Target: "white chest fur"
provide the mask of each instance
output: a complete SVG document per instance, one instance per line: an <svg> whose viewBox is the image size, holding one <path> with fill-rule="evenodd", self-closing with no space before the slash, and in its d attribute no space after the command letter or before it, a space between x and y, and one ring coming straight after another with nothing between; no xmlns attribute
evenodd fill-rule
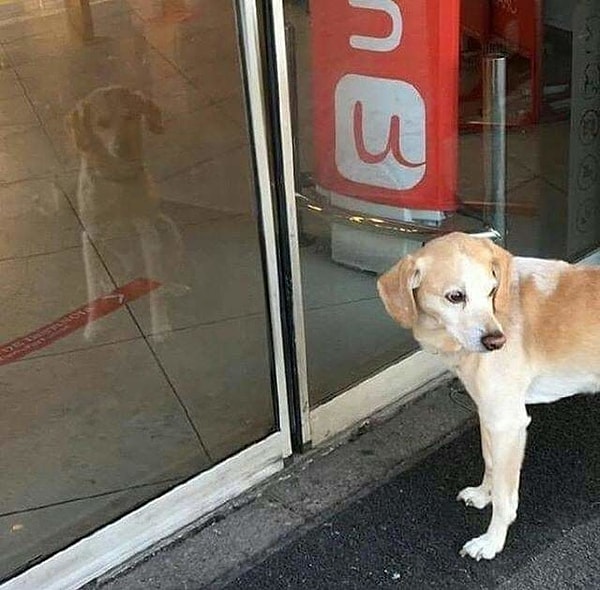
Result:
<svg viewBox="0 0 600 590"><path fill-rule="evenodd" d="M531 384L526 393L525 402L529 404L542 403L547 403L551 402L580 393L591 393L600 392L600 374L588 373L574 373L572 374L544 374L536 377Z"/></svg>

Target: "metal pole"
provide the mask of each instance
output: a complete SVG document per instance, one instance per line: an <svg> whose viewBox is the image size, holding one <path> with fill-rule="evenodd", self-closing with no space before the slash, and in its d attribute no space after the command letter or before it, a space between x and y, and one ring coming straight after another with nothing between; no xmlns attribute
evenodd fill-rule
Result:
<svg viewBox="0 0 600 590"><path fill-rule="evenodd" d="M483 126L485 189L484 221L498 232L502 244L506 244L506 56L498 53L491 53L484 56L483 61Z"/></svg>
<svg viewBox="0 0 600 590"><path fill-rule="evenodd" d="M290 93L290 112L292 136L294 160L294 168L296 187L300 185L299 180L300 176L299 161L299 142L298 131L299 127L298 92L298 79L296 45L296 34L294 26L288 22L285 26L285 32L287 56L288 77Z"/></svg>

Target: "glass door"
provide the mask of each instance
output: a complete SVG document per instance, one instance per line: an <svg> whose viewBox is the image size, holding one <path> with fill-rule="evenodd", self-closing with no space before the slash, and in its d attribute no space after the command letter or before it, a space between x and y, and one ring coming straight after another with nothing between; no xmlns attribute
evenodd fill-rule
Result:
<svg viewBox="0 0 600 590"><path fill-rule="evenodd" d="M343 0L311 1L283 0L281 26L285 28L290 105L288 115L291 124L289 166L292 171L288 191L290 214L297 222L295 285L301 396L308 410L303 434L314 443L359 420L444 371L435 359L419 354L410 333L391 321L384 311L376 289L377 276L433 236L456 228L476 233L486 230L481 220L457 213L457 116L451 93L457 94L458 2L440 3L383 1L374 3Z"/></svg>
<svg viewBox="0 0 600 590"><path fill-rule="evenodd" d="M464 199L473 202L479 201L483 186L482 170L481 115L480 111L482 88L481 55L491 43L505 61L506 159L506 202L507 246L514 254L575 260L586 256L600 246L600 65L600 2L596 0L533 0L494 2L468 0L462 4L461 23L462 34L460 119L463 132L460 143Z"/></svg>
<svg viewBox="0 0 600 590"><path fill-rule="evenodd" d="M224 481L190 479L223 465L232 471L230 458L266 439L273 442L275 460L289 452L285 382L282 371L277 282L261 82L257 16L252 4L218 0L73 0L42 2L11 0L0 5L0 278L0 406L0 580L6 580L136 508L189 480L197 482L191 502L200 506ZM262 453L254 451L231 490L219 489L220 500L256 481ZM161 517L166 527L172 511L167 507ZM119 543L134 533L125 527Z"/></svg>
<svg viewBox="0 0 600 590"><path fill-rule="evenodd" d="M600 104L600 1L592 0L571 1L411 0L281 0L275 3L281 37L281 82L289 95L281 103L282 116L292 129L287 134L287 192L289 216L297 224L291 241L300 397L305 407L304 440L317 442L369 415L373 411L442 372L433 357L418 353L412 337L384 313L375 288L377 275L436 235L457 230L501 240L514 254L577 260L596 250L600 244L599 108Z"/></svg>

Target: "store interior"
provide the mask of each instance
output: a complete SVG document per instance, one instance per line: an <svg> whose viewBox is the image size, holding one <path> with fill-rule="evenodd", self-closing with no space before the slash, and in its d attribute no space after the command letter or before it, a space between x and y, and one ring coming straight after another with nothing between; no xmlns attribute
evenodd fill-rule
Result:
<svg viewBox="0 0 600 590"><path fill-rule="evenodd" d="M217 0L11 0L0 3L0 248L0 384L0 474L0 579L9 577L276 430L266 289L250 137L233 2ZM540 39L533 56L516 42L502 47L507 56L506 245L514 254L575 258L591 250L600 238L597 200L581 197L582 191L597 196L597 159L578 160L576 142L593 147L599 128L572 120L588 111L571 98L583 95L595 104L600 84L573 46L572 13L558 20L546 11L536 22ZM315 193L310 5L304 0L284 1L290 41L300 254L310 405L314 408L416 350L413 339L387 316L375 290L379 269L359 264L362 244L384 244L391 261L420 243L393 232L364 227L305 208L303 198ZM486 228L481 56L489 48L481 33L462 30L460 41L457 210L444 216L444 223L472 232ZM350 261L334 253L334 232L351 231L347 242L358 256ZM540 65L538 77L532 78L533 60Z"/></svg>

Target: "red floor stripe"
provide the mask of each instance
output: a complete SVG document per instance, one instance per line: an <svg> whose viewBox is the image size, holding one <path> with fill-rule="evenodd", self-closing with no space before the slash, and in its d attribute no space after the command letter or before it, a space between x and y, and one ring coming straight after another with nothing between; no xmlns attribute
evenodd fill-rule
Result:
<svg viewBox="0 0 600 590"><path fill-rule="evenodd" d="M0 365L7 364L21 359L31 353L43 348L85 326L90 320L94 321L115 311L127 303L145 295L160 286L159 282L143 278L138 278L125 285L98 299L72 311L51 323L40 328L31 333L0 346Z"/></svg>

